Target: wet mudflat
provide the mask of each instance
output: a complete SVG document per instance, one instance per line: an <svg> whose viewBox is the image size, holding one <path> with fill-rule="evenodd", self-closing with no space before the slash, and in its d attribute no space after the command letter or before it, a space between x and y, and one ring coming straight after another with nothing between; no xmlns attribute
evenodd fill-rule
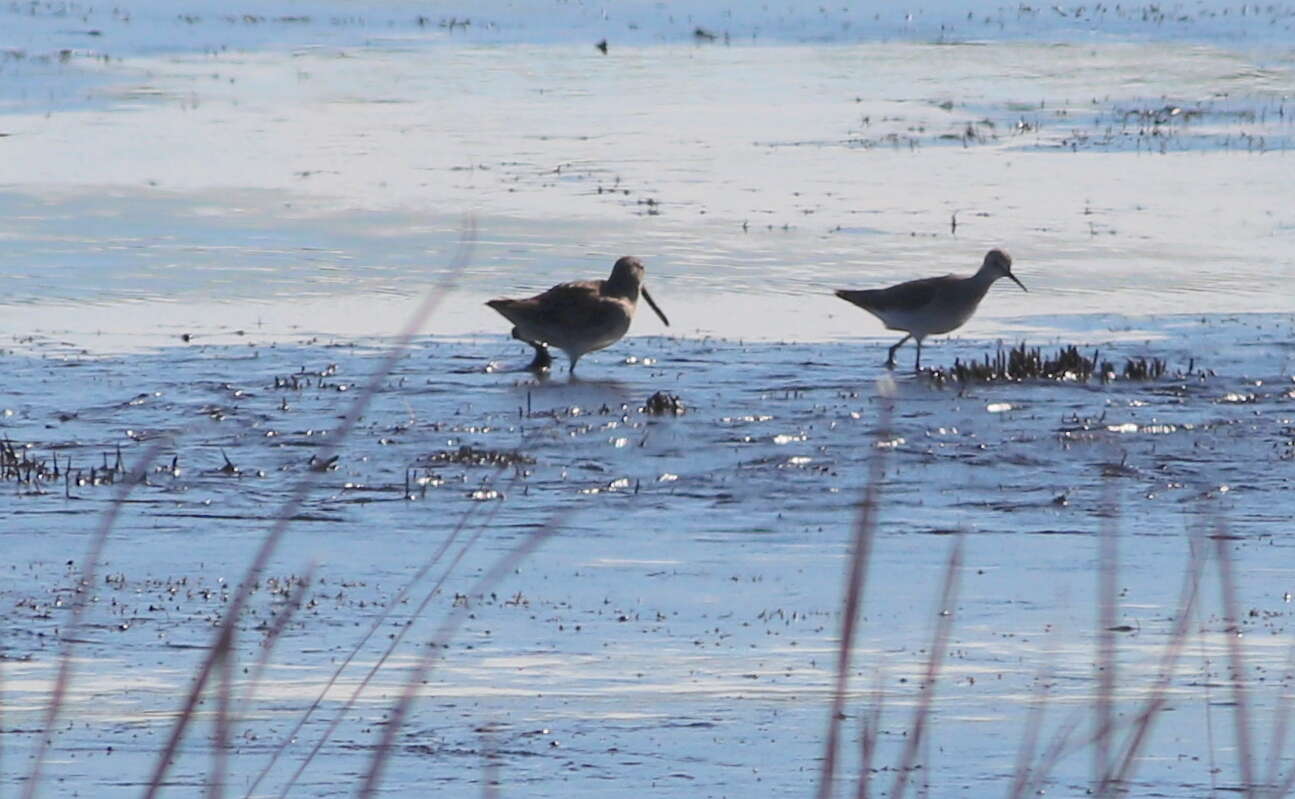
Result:
<svg viewBox="0 0 1295 799"><path fill-rule="evenodd" d="M434 784L460 789L489 777L522 795L723 795L807 790L818 770L837 640L846 546L871 457L885 453L880 520L855 668L848 734L882 697L881 764L904 742L938 610L952 612L955 623L919 773L942 796L1008 784L1027 711L1044 683L1053 724L1090 710L1096 691L1097 536L1109 498L1119 505L1118 705L1126 721L1152 686L1172 622L1192 531L1225 529L1241 580L1246 684L1264 731L1288 682L1289 603L1295 572L1287 553L1295 398L1288 317L1171 318L1148 340L1083 341L1111 358L1162 357L1169 373L1157 381L1032 382L955 386L878 368L885 350L873 342L768 344L638 337L583 361L579 380L501 371L526 359L521 346L502 337L419 340L402 359L333 463L313 457L380 359L380 340L178 346L143 355L88 356L36 339L6 349L6 451L41 465L7 470L4 546L6 781L21 774L43 707L80 556L117 487L109 483L152 442L165 442L144 483L135 487L109 540L80 641L66 724L56 733L48 783L125 796L138 793L232 589L272 519L304 475L317 480L240 625L238 664L251 670L284 604L302 579L304 605L284 629L256 691L235 723L230 788L246 790L385 605L463 522L454 546L368 642L258 791L276 794L366 671L407 622L411 631L310 764L296 790L309 796L350 793L410 663L447 613L466 603L469 615L423 687L387 779L395 794ZM1225 623L1212 574L1165 712L1138 779L1147 790L1235 783ZM471 584L508 548L556 516L558 533L488 595L470 595ZM954 608L937 608L940 573L955 532L967 532L963 593ZM210 727L200 726L183 747L173 779L196 786L208 773ZM980 356L995 342L955 339L926 348L934 364ZM1079 745L1054 776L1064 791L1084 786L1091 754ZM683 413L653 413L644 406L658 390L679 397ZM440 574L449 574L421 615L414 610ZM884 401L895 407L888 431L877 429Z"/></svg>

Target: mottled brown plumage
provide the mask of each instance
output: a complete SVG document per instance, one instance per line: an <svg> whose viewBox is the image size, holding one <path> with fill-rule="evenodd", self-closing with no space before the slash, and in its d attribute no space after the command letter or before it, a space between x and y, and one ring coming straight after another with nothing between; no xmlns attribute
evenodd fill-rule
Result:
<svg viewBox="0 0 1295 799"><path fill-rule="evenodd" d="M638 258L626 256L616 262L607 280L581 281L559 284L538 295L523 299L495 299L486 303L515 325L511 335L534 346L536 354L529 368L544 369L552 363L547 348L551 345L564 351L570 359L570 373L583 354L610 346L624 336L630 326L640 293L667 326L670 324L642 284L645 270Z"/></svg>
<svg viewBox="0 0 1295 799"><path fill-rule="evenodd" d="M908 334L890 348L886 366L893 368L896 350L910 338L915 339L917 347L916 368L920 369L921 342L927 335L948 333L958 328L971 318L984 296L997 278L1008 277L1025 291L1024 285L1011 273L1011 257L995 248L987 253L979 270L969 278L951 275L914 280L882 289L868 290L837 290L836 295L868 311L881 319L888 329L904 331Z"/></svg>

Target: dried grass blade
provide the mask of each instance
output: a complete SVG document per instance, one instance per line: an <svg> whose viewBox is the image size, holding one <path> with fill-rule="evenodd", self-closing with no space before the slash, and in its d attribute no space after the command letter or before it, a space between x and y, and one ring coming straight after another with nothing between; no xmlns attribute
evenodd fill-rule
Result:
<svg viewBox="0 0 1295 799"><path fill-rule="evenodd" d="M878 667L874 676L874 686L872 694L872 707L870 712L865 718L860 742L861 748L860 769L856 785L856 799L869 799L869 791L872 768L875 758L884 705L885 665Z"/></svg>
<svg viewBox="0 0 1295 799"><path fill-rule="evenodd" d="M212 748L212 766L208 776L207 791L207 799L221 799L224 795L224 790L226 782L231 722L230 712L233 689L233 674L235 646L232 637L223 651L219 655L217 670L218 686L216 692L216 708L214 724L214 738Z"/></svg>
<svg viewBox="0 0 1295 799"><path fill-rule="evenodd" d="M1117 790L1132 780L1136 770L1137 759L1150 736L1151 729L1167 701L1167 693L1175 675L1178 662L1186 645L1189 630L1198 599L1200 582L1204 568L1204 561L1197 547L1192 547L1189 565L1184 576L1184 582L1177 605L1178 612L1159 667L1159 675L1142 710L1135 716L1133 730L1128 738L1115 770L1099 788L1099 792Z"/></svg>
<svg viewBox="0 0 1295 799"><path fill-rule="evenodd" d="M918 750L928 726L937 682L941 670L952 628L966 535L960 532L953 541L945 573L938 608L938 618L933 635L923 686L923 692L916 708L900 761L896 768L897 773L893 787L889 795L890 799L902 799L907 787L909 776L916 762Z"/></svg>
<svg viewBox="0 0 1295 799"><path fill-rule="evenodd" d="M1046 662L1041 666L1036 676L1037 683L1023 730L1013 774L1013 780L1008 793L1008 799L1021 799L1024 795L1027 785L1031 783L1032 768L1048 701L1055 668L1056 651L1053 647L1049 652Z"/></svg>
<svg viewBox="0 0 1295 799"><path fill-rule="evenodd" d="M1281 756L1285 748L1285 742L1288 735L1291 712L1291 694L1285 691L1279 698L1276 710L1276 717L1268 758L1268 772L1265 785L1274 786L1271 795L1274 799L1280 799L1287 794L1295 783L1295 768L1279 783ZM1289 683L1295 671L1295 644L1288 651L1285 685Z"/></svg>
<svg viewBox="0 0 1295 799"><path fill-rule="evenodd" d="M1217 562L1219 571L1221 598L1224 615L1225 632L1232 675L1232 689L1234 701L1234 716L1236 744L1242 792L1247 797L1253 797L1255 793L1253 758L1247 694L1245 686L1244 661L1240 640L1242 633L1231 554L1227 546L1228 537L1220 523L1215 537Z"/></svg>
<svg viewBox="0 0 1295 799"><path fill-rule="evenodd" d="M877 498L883 477L886 448L875 445L871 455L869 475L854 527L851 553L846 570L846 593L842 616L842 630L837 655L836 677L817 795L817 799L830 799L835 772L841 725L844 714L849 671L854 637L866 582L867 571L876 530ZM890 436L891 404L888 399L883 402L880 414L876 443L881 444Z"/></svg>
<svg viewBox="0 0 1295 799"><path fill-rule="evenodd" d="M255 696L274 650L292 620L303 605L305 593L313 583L317 564L312 562L293 588L282 609L263 638L261 652L255 663L241 697L239 716L243 716Z"/></svg>
<svg viewBox="0 0 1295 799"><path fill-rule="evenodd" d="M176 751L193 717L199 698L210 680L219 649L230 642L233 630L252 591L296 513L304 503L321 472L310 470L304 474L276 515L276 520L246 570L237 590L232 596L210 653L201 665L180 710L166 743L156 759L143 799L153 799L165 780ZM450 291L470 257L476 237L476 219L469 217L457 251L446 274L432 289L409 319L369 380L355 398L342 422L317 453L318 460L326 462L336 455L413 339Z"/></svg>
<svg viewBox="0 0 1295 799"><path fill-rule="evenodd" d="M280 799L286 797L359 699L373 679L386 663L412 628L412 621L421 617L460 562L489 526L501 505L495 504L486 518L463 545L455 557L425 594L423 599L411 616L409 624L401 625L382 654L356 686L344 704L335 714L317 741L279 792ZM352 659L360 652L372 633L376 631L393 610L402 604L403 598L441 558L464 527L471 514L471 509L439 549L387 606L371 628L338 669L312 705L276 753L283 751L287 743L294 740L308 718L322 703L328 692Z"/></svg>
<svg viewBox="0 0 1295 799"><path fill-rule="evenodd" d="M1097 693L1094 711L1095 729L1093 738L1091 783L1098 787L1097 796L1104 796L1110 770L1113 730L1113 710L1117 665L1116 661L1115 630L1118 611L1117 583L1118 577L1118 524L1120 509L1114 498L1114 489L1109 479L1105 482L1102 518L1098 546Z"/></svg>
<svg viewBox="0 0 1295 799"><path fill-rule="evenodd" d="M387 763L392 753L395 737L403 725L404 720L417 695L418 689L469 612L466 603L450 613L427 645L426 650L407 680L404 691L393 707L385 724L370 767L357 794L360 799L370 799L378 789ZM499 559L493 567L477 581L469 592L469 597L488 593L506 576L547 540L558 531L563 515L554 518Z"/></svg>
<svg viewBox="0 0 1295 799"><path fill-rule="evenodd" d="M97 568L108 538L130 493L144 481L153 463L168 443L159 439L146 448L125 480L116 484L114 496L101 518L81 565L78 589L74 594L69 621L64 627L58 670L29 774L25 782L22 794L23 799L32 799L40 786L44 763L53 739L53 731L61 714L71 679L73 653L87 605L87 599L97 580Z"/></svg>
<svg viewBox="0 0 1295 799"><path fill-rule="evenodd" d="M1078 730L1085 718L1086 708L1079 708L1072 712L1069 717L1055 732L1049 744L1039 758L1037 763L1031 772L1022 795L1043 795L1043 786L1058 762L1068 754L1074 751L1082 751L1082 747L1089 745L1090 741L1086 740L1076 744L1071 741L1076 730Z"/></svg>

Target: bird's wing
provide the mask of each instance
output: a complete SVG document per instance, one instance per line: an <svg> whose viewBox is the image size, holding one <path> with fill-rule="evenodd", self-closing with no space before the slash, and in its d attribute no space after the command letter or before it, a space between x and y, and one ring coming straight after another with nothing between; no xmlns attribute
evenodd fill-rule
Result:
<svg viewBox="0 0 1295 799"><path fill-rule="evenodd" d="M524 299L505 299L491 300L487 304L518 325L539 335L549 342L563 338L563 332L573 327L589 328L615 324L621 312L618 302L612 298L604 297L601 292L602 281L582 281L559 284L536 296Z"/></svg>
<svg viewBox="0 0 1295 799"><path fill-rule="evenodd" d="M864 290L837 290L836 295L869 311L911 310L923 307L933 301L941 284L949 280L948 276L921 279L898 284L884 289Z"/></svg>

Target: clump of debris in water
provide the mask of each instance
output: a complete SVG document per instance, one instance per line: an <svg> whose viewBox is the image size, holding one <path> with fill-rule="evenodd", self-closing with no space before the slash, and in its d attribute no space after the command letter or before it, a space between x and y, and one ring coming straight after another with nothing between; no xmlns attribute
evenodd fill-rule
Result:
<svg viewBox="0 0 1295 799"><path fill-rule="evenodd" d="M957 358L951 367L925 370L923 374L938 385L953 382L962 384L971 383L1015 382L1027 380L1046 380L1076 382L1087 382L1096 377L1103 384L1118 380L1131 381L1146 381L1157 380L1166 375L1167 367L1165 361L1159 358L1127 358L1120 370L1114 362L1101 360L1100 351L1095 350L1089 358L1073 345L1060 348L1054 357L1045 355L1041 348L1030 348L1023 343L1013 348L998 347L994 354L986 353L982 359L964 362ZM1188 370L1188 375L1195 371L1194 361Z"/></svg>
<svg viewBox="0 0 1295 799"><path fill-rule="evenodd" d="M662 391L658 391L649 397L643 407L644 412L653 415L679 415L685 413L685 407L678 396Z"/></svg>
<svg viewBox="0 0 1295 799"><path fill-rule="evenodd" d="M481 449L464 445L455 450L440 450L423 455L418 458L418 463L422 465L439 465L450 464L466 466L482 466L503 467L535 464L535 459L531 456L512 450Z"/></svg>

